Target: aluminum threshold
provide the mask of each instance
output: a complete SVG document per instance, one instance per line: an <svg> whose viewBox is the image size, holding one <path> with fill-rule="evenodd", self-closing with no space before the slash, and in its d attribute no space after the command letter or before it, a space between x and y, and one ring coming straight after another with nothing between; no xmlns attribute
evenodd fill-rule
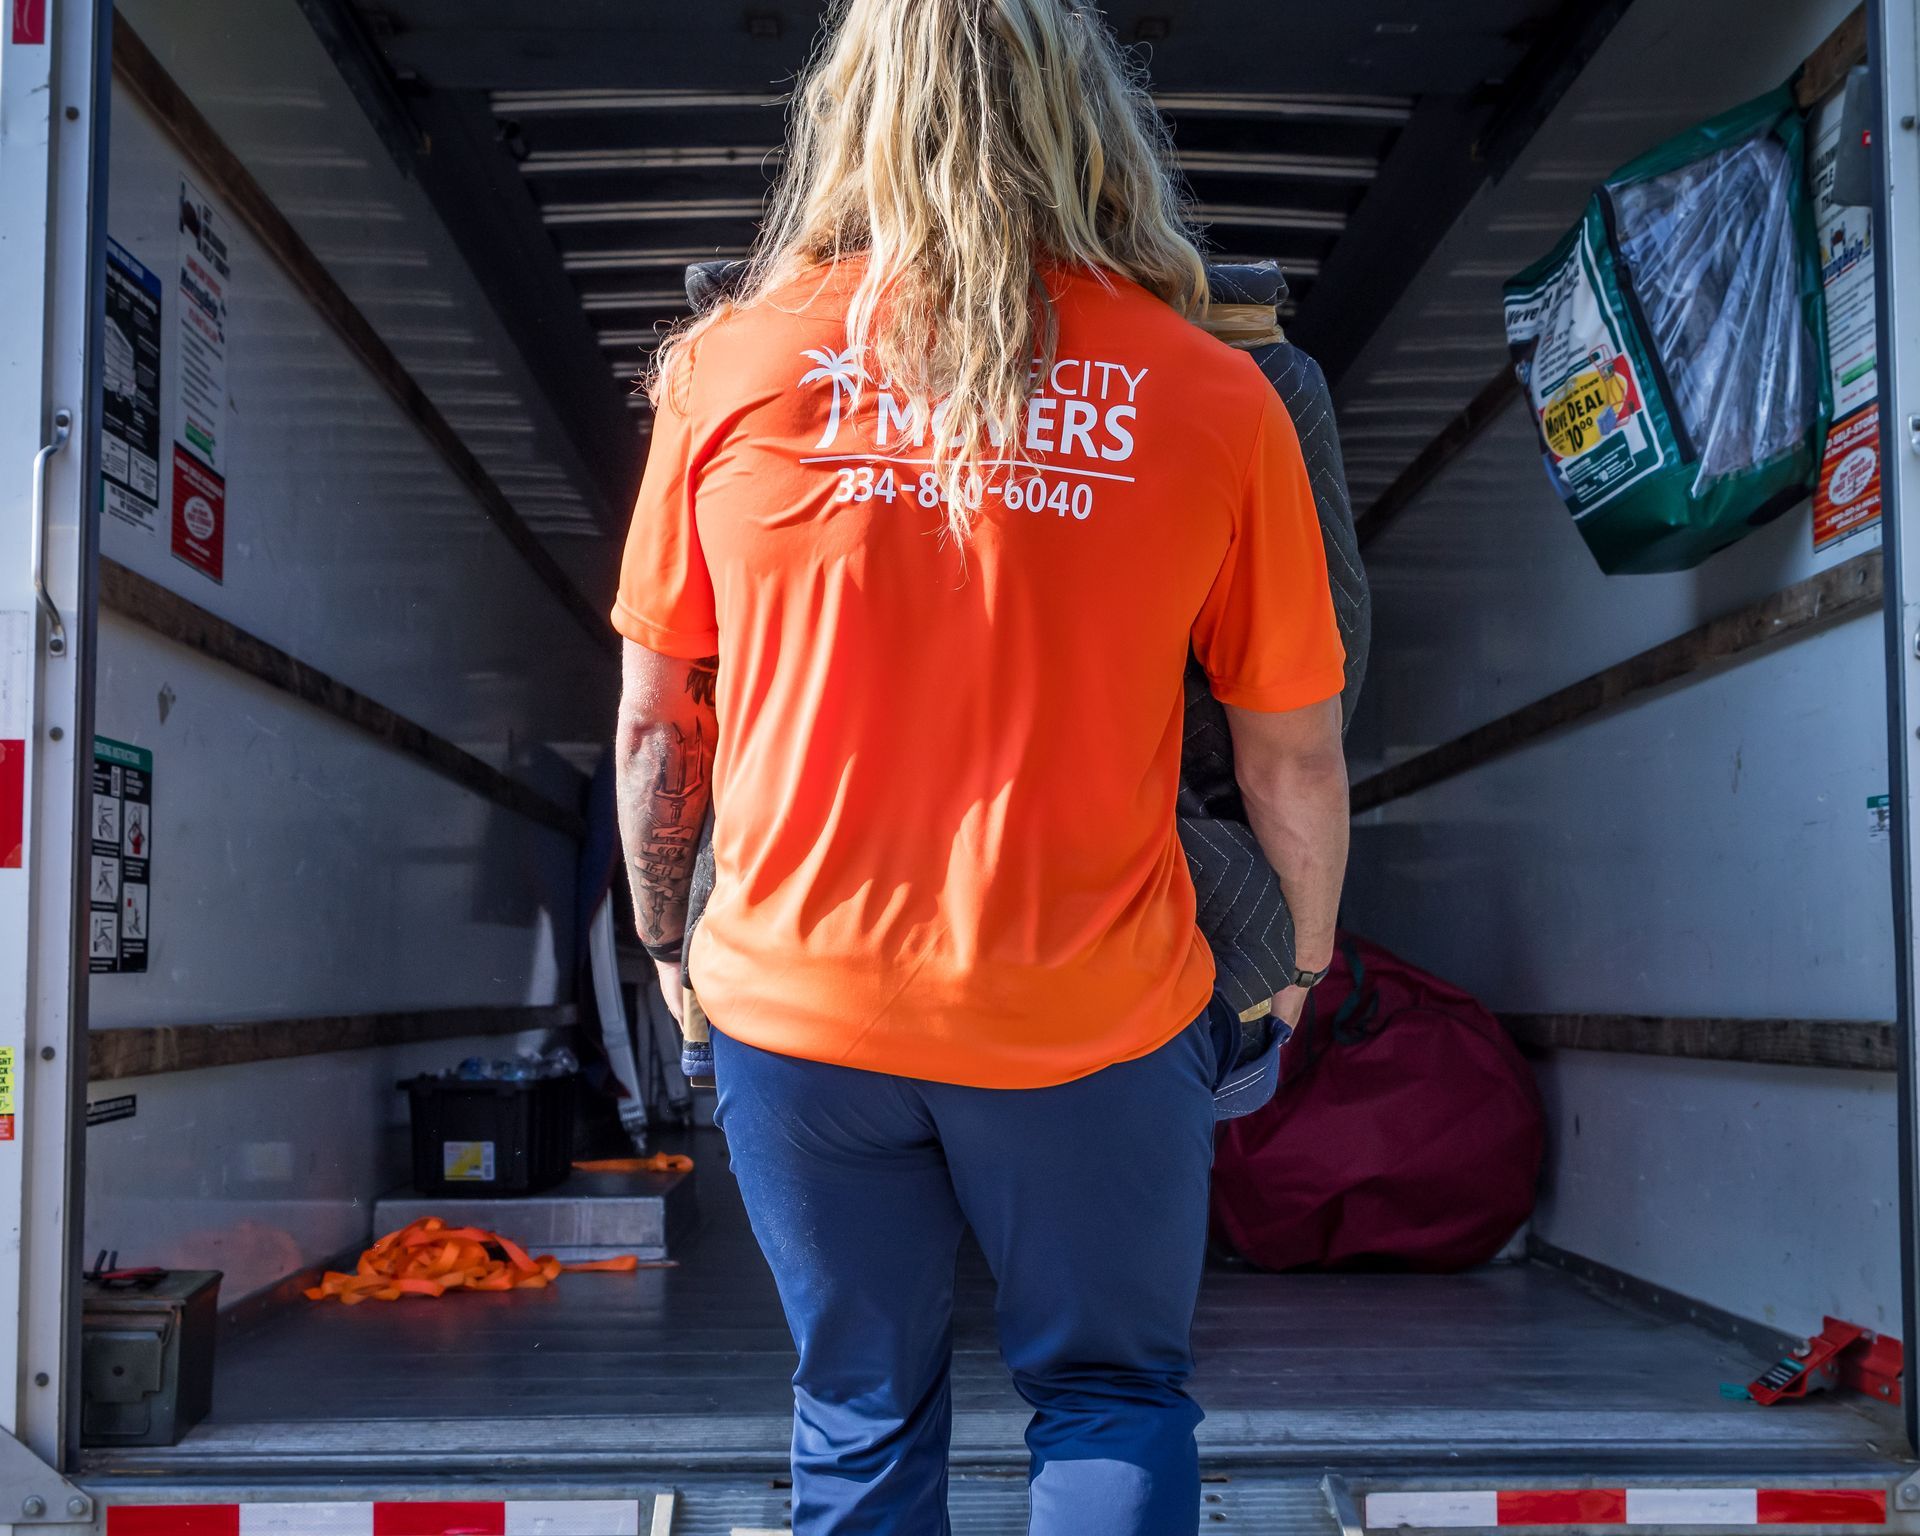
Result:
<svg viewBox="0 0 1920 1536"><path fill-rule="evenodd" d="M1442 1468L1604 1470L1703 1478L1786 1473L1905 1476L1915 1464L1899 1453L1899 1426L1863 1415L1813 1416L1731 1404L1724 1414L1580 1411L1556 1413L1546 1433L1538 1415L1515 1410L1282 1409L1211 1414L1199 1431L1203 1464L1209 1471ZM332 1478L449 1476L542 1477L730 1471L779 1476L786 1470L791 1425L785 1417L688 1415L626 1417L370 1419L315 1424L235 1426L197 1433L181 1446L85 1452L81 1478L175 1481L320 1475ZM955 1418L953 1464L986 1472L1024 1472L1025 1413L981 1412Z"/></svg>

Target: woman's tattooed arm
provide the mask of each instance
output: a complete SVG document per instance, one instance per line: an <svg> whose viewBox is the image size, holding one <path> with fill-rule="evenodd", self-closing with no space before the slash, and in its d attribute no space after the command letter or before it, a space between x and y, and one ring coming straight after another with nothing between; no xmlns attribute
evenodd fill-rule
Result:
<svg viewBox="0 0 1920 1536"><path fill-rule="evenodd" d="M689 888L700 833L710 802L710 772L717 732L715 685L718 657L689 661L661 655L628 641L623 649L623 685L616 739L616 787L617 809L640 940L661 966L677 965L685 931Z"/></svg>

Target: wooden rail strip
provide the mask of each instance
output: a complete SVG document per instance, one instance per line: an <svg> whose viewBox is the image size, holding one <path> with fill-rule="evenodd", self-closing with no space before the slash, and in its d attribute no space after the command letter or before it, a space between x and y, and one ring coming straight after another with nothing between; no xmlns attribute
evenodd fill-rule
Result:
<svg viewBox="0 0 1920 1536"><path fill-rule="evenodd" d="M1803 110L1811 108L1843 84L1852 67L1866 62L1868 57L1866 6L1862 4L1854 9L1803 62L1794 82L1796 102Z"/></svg>
<svg viewBox="0 0 1920 1536"><path fill-rule="evenodd" d="M207 187L223 199L433 447L537 577L602 651L615 655L618 643L606 617L588 602L437 407L253 177L154 56L122 14L114 14L112 50L115 74L175 139Z"/></svg>
<svg viewBox="0 0 1920 1536"><path fill-rule="evenodd" d="M1357 543L1364 548L1397 520L1420 494L1494 422L1509 403L1519 397L1519 383L1511 367L1503 366L1460 412L1443 427L1355 521Z"/></svg>
<svg viewBox="0 0 1920 1536"><path fill-rule="evenodd" d="M95 1029L88 1036L88 1080L97 1083L153 1074L238 1065L359 1049L573 1026L579 1019L574 1003L539 1006L447 1008L439 1010L308 1017L219 1024L196 1024Z"/></svg>
<svg viewBox="0 0 1920 1536"><path fill-rule="evenodd" d="M1502 717L1372 775L1352 786L1351 809L1357 815L1472 769L1575 722L1613 708L1635 696L1727 662L1766 646L1813 632L1878 606L1882 592L1881 553L1874 549L1598 672Z"/></svg>
<svg viewBox="0 0 1920 1536"><path fill-rule="evenodd" d="M1815 1019L1762 1019L1553 1013L1501 1015L1502 1022L1517 1041L1531 1048L1610 1052L1721 1061L1892 1072L1896 1065L1896 1026L1890 1023Z"/></svg>
<svg viewBox="0 0 1920 1536"><path fill-rule="evenodd" d="M312 706L410 756L471 791L578 840L585 835L585 821L579 811L563 807L458 746L178 594L104 556L100 559L99 594L102 605L170 640L245 673Z"/></svg>

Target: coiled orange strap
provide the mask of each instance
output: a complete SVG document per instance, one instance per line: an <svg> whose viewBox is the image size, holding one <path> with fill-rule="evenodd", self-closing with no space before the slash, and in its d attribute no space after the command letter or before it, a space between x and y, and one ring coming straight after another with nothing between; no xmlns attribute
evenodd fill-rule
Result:
<svg viewBox="0 0 1920 1536"><path fill-rule="evenodd" d="M517 1243L497 1233L473 1227L450 1227L439 1217L425 1217L379 1239L360 1256L355 1273L326 1271L319 1286L306 1289L305 1296L316 1301L335 1299L352 1306L369 1299L391 1301L410 1295L437 1297L450 1290L498 1291L543 1288L564 1272L632 1272L640 1266L636 1255L564 1264L551 1256L531 1257Z"/></svg>

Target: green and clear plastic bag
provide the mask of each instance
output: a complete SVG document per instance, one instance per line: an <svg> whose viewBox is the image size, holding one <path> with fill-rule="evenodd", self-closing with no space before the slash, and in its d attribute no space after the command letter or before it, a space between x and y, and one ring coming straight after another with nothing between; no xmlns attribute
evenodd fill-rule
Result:
<svg viewBox="0 0 1920 1536"><path fill-rule="evenodd" d="M1620 168L1595 191L1580 221L1549 254L1505 284L1505 322L1517 374L1538 431L1549 476L1601 568L1611 574L1687 569L1798 503L1811 492L1830 411L1819 264L1813 236L1801 117L1785 87L1698 126Z"/></svg>

